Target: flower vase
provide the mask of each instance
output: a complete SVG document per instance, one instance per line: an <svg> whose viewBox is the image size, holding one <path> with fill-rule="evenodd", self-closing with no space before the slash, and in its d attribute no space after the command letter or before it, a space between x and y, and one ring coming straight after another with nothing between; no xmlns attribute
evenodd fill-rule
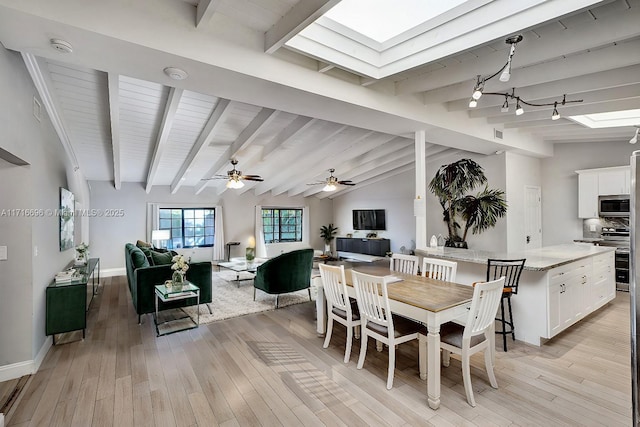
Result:
<svg viewBox="0 0 640 427"><path fill-rule="evenodd" d="M330 243L325 243L325 252L324 250L325 255L331 255L331 247Z"/></svg>
<svg viewBox="0 0 640 427"><path fill-rule="evenodd" d="M173 272L172 279L172 289L177 291L181 291L184 283L184 273L180 271L177 270Z"/></svg>

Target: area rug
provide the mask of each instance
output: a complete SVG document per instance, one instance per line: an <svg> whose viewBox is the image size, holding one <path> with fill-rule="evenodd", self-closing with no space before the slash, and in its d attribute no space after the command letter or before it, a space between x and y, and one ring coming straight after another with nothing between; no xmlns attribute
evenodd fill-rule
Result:
<svg viewBox="0 0 640 427"><path fill-rule="evenodd" d="M212 274L212 301L209 305L211 308L212 314L204 303L199 306L200 314L200 325L226 319L275 309L275 295L268 294L260 290L256 290L256 301L252 300L254 288L250 273L241 273L240 278L246 280L241 280L238 288L235 272L223 270ZM279 295L279 308L310 301L307 289L300 291ZM188 307L184 310L193 317L197 314L195 307ZM317 294L316 287L311 286L311 295L314 302Z"/></svg>

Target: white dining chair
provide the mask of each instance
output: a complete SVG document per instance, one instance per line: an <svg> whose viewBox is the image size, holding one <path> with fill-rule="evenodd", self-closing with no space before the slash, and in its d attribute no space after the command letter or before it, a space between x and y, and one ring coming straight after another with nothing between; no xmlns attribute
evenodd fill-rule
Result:
<svg viewBox="0 0 640 427"><path fill-rule="evenodd" d="M485 366L492 388L498 387L493 368L493 361L491 345L495 342L493 338L495 317L501 300L505 277L501 278L494 281L482 282L475 284L470 310L464 326L454 322L447 322L441 326L440 334L443 362L444 367L449 366L450 354L452 352L461 356L463 380L468 403L474 408L476 405L471 384L470 367L470 356L480 351L484 351Z"/></svg>
<svg viewBox="0 0 640 427"><path fill-rule="evenodd" d="M348 363L350 358L354 328L357 339L359 336L359 329L361 322L359 313L356 301L348 297L344 266L331 266L324 264L320 264L319 267L325 295L327 300L328 322L326 335L323 348L328 348L332 334L334 320L335 321L342 324L347 328L347 339L344 359L344 363Z"/></svg>
<svg viewBox="0 0 640 427"><path fill-rule="evenodd" d="M357 369L363 369L367 348L368 336L388 346L389 352L389 357L387 383L387 389L392 389L395 367L395 346L415 339L419 339L419 362L420 372L426 372L426 328L419 323L400 316L392 315L389 303L387 284L385 277L374 276L353 271L352 276L359 310L362 321L361 334L361 346Z"/></svg>
<svg viewBox="0 0 640 427"><path fill-rule="evenodd" d="M413 275L417 275L419 264L419 257L411 255L399 254L393 253L390 259L390 268L391 270Z"/></svg>
<svg viewBox="0 0 640 427"><path fill-rule="evenodd" d="M438 259L425 257L423 259L421 272L422 276L449 282L456 282L457 262Z"/></svg>

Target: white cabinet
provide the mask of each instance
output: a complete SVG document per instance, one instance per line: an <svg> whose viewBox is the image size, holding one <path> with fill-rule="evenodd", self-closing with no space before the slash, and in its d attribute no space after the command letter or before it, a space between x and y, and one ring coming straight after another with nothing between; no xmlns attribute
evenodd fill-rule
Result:
<svg viewBox="0 0 640 427"><path fill-rule="evenodd" d="M613 252L591 257L558 267L550 271L547 296L547 339L554 336L583 318L615 297L615 279L612 272L614 263Z"/></svg>
<svg viewBox="0 0 640 427"><path fill-rule="evenodd" d="M579 175L579 197L578 195L579 201L578 205L579 213L579 218L598 218L598 193L599 177L597 172L581 172Z"/></svg>
<svg viewBox="0 0 640 427"><path fill-rule="evenodd" d="M578 174L578 214L579 218L594 218L598 217L598 195L617 195L630 193L630 166L621 166L616 167L595 169L581 170L576 171Z"/></svg>
<svg viewBox="0 0 640 427"><path fill-rule="evenodd" d="M598 195L612 195L629 194L630 190L630 168L617 168L614 169L602 171L598 173Z"/></svg>

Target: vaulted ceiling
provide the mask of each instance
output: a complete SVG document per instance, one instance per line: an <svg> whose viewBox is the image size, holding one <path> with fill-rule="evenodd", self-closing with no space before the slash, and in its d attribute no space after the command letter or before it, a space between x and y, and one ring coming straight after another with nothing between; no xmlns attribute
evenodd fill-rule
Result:
<svg viewBox="0 0 640 427"><path fill-rule="evenodd" d="M499 26L484 34L480 24L473 44L468 38L448 41L455 44L455 52L378 80L287 46L287 42L340 0L152 0L99 2L28 0L20 2L0 0L0 43L20 53L71 160L89 180L112 181L117 189L123 181L141 183L149 192L153 186L166 185L174 192L228 191L332 197L352 190L352 186L333 193L322 192L322 185L306 185L327 178L331 167L339 180L352 180L362 187L414 167L414 131L426 130L428 162L457 151L489 154L501 149L542 157L552 155L554 143L596 141L626 144L633 135L633 125L593 130L571 120L567 116L640 108L640 0L594 1L572 0L573 11L535 25L499 33ZM533 104L552 103L566 96L583 101L558 107L562 118L550 121L553 106L527 107L522 115L501 111L503 96L483 96L473 110L468 105L477 75L488 76L503 67L510 49L504 38L517 33L524 35L513 58L511 80L504 84L496 78L486 82L485 91L500 92L512 91ZM264 182L249 182L240 190L226 190L226 180L205 180L230 170L233 157L242 173L262 175ZM185 80L171 80L162 69L176 66L189 74ZM66 53L51 48L51 38L70 42L74 52ZM539 4L568 4L566 0L539 0Z"/></svg>

